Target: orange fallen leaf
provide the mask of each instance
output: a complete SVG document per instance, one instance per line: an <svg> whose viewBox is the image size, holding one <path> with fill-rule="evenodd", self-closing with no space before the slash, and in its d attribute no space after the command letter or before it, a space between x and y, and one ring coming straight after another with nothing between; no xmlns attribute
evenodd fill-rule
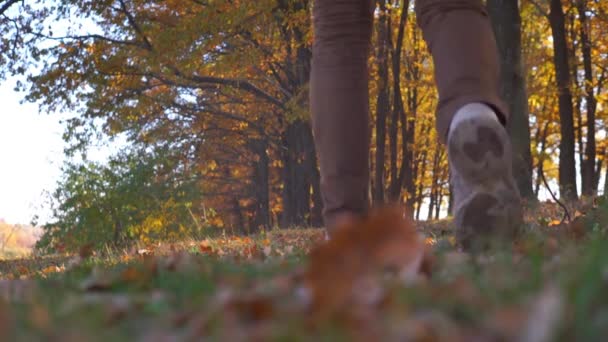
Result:
<svg viewBox="0 0 608 342"><path fill-rule="evenodd" d="M203 254L211 254L213 251L212 247L211 247L209 242L206 238L205 240L201 241L199 245L199 251Z"/></svg>
<svg viewBox="0 0 608 342"><path fill-rule="evenodd" d="M78 254L82 259L86 259L92 256L93 254L94 248L93 250L94 245L91 243L89 243L84 245L79 248L79 252Z"/></svg>
<svg viewBox="0 0 608 342"><path fill-rule="evenodd" d="M304 277L305 290L309 295L314 316L323 317L340 311L345 308L365 302L369 298L358 298L354 290L358 288L367 288L366 292L375 292L369 289L374 287L373 275L388 269L394 270L404 280L410 280L419 274L425 258L428 254L423 240L417 233L412 223L405 219L403 210L398 207L388 207L374 210L363 220L337 228L331 240L317 247L311 252L309 265Z"/></svg>

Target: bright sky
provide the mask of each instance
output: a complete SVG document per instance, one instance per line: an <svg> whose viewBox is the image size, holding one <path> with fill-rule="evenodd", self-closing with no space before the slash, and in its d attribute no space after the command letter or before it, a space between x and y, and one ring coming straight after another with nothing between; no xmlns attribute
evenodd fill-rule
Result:
<svg viewBox="0 0 608 342"><path fill-rule="evenodd" d="M13 91L15 79L0 81L0 217L13 224L19 223L24 224L30 223L34 215L39 215L41 224L48 220L50 213L48 206L42 208L45 201L43 190L52 191L60 175L60 168L64 159L63 154L63 148L64 144L61 136L63 128L60 122L60 115L39 114L37 106L29 103L19 104L23 94Z"/></svg>

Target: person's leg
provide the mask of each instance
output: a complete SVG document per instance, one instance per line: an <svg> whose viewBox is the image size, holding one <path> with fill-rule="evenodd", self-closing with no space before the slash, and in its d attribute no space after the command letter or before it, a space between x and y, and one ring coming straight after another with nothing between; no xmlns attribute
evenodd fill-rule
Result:
<svg viewBox="0 0 608 342"><path fill-rule="evenodd" d="M475 238L486 233L514 235L519 227L521 212L519 194L512 176L511 163L511 146L505 126L510 114L499 96L499 65L498 52L490 21L481 0L417 0L416 7L417 20L433 57L435 66L435 76L439 94L436 126L442 141L447 142L454 199L454 213L458 239L466 246Z"/></svg>
<svg viewBox="0 0 608 342"><path fill-rule="evenodd" d="M369 121L368 72L367 62L372 31L374 2L370 0L315 0L313 9L314 39L310 91L313 131L320 166L321 180L321 193L324 204L323 212L325 224L330 230L344 220L365 213L369 206Z"/></svg>

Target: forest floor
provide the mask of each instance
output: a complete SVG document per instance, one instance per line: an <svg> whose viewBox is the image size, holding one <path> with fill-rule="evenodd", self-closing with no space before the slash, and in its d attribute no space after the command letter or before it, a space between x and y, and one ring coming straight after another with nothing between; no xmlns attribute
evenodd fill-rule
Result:
<svg viewBox="0 0 608 342"><path fill-rule="evenodd" d="M275 230L248 237L223 236L211 239L133 248L128 250L82 251L77 255L43 256L0 262L0 341L191 341L209 338L216 340L349 340L356 339L448 341L483 341L512 340L535 341L571 340L601 340L608 331L608 203L597 203L585 209L571 209L572 222L561 222L562 214L557 206L542 205L527 211L525 235L512 245L473 255L460 252L454 246L450 220L417 225L434 260L427 272L405 282L398 277L383 276L372 286L356 292L345 302L322 315L312 311L304 280L309 264L308 252L323 241L323 231L312 229ZM336 282L324 284L329 293L345 290ZM340 261L327 260L343 270Z"/></svg>

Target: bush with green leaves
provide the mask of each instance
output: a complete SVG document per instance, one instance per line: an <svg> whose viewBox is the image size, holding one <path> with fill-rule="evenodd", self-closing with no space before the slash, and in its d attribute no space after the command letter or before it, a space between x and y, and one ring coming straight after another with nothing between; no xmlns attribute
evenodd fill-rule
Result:
<svg viewBox="0 0 608 342"><path fill-rule="evenodd" d="M180 162L180 158L163 149L153 151L141 150L125 150L112 157L104 164L90 161L66 163L63 169L63 176L52 196L53 220L44 226L44 234L36 246L42 250L75 250L81 246L91 244L99 247L106 244L123 245L138 241L148 243L159 240L182 239L187 236L200 233L203 228L197 218L204 209L201 204L202 198L198 184L199 178L196 172Z"/></svg>

